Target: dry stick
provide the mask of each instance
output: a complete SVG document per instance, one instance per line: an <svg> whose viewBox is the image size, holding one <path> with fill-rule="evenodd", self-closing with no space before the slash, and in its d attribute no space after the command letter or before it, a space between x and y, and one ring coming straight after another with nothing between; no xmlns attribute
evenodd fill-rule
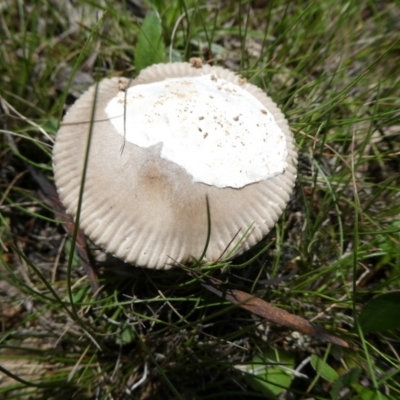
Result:
<svg viewBox="0 0 400 400"><path fill-rule="evenodd" d="M74 223L71 217L66 213L65 209L60 200L57 192L54 186L48 181L46 177L31 166L28 166L28 169L35 180L38 184L43 194L42 200L51 207L54 211L56 218L64 223L63 225L68 235L72 238L74 230ZM97 275L92 266L92 263L87 248L85 236L82 230L78 228L76 243L76 250L84 268L91 285L91 287L94 293L98 292L99 287Z"/></svg>
<svg viewBox="0 0 400 400"><path fill-rule="evenodd" d="M262 317L269 321L310 336L316 337L317 339L326 341L343 347L350 348L350 344L346 341L328 332L321 327L312 323L305 319L292 314L269 303L245 292L235 289L224 288L221 282L213 278L208 277L208 282L204 281L201 283L206 289L224 299L252 313Z"/></svg>

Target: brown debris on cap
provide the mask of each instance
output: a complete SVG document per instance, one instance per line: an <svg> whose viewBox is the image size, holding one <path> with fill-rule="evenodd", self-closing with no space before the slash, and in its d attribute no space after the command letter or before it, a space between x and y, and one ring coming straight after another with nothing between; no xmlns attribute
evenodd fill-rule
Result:
<svg viewBox="0 0 400 400"><path fill-rule="evenodd" d="M274 225L286 206L295 181L297 157L293 136L283 115L273 101L261 90L230 71L222 68L205 65L194 69L190 63L169 64L159 64L146 69L133 81L121 79L105 79L82 95L71 108L63 120L57 136L53 154L55 180L61 200L71 215L76 216L87 145L90 132L91 138L79 225L93 241L115 256L127 262L138 266L160 269L168 269L179 264L184 264L200 257L203 252L208 232L206 198L209 202L211 217L211 237L203 262L211 262L217 260L230 244L228 252L236 246L242 235L249 229L248 233L235 250L235 255L239 255L259 242ZM199 76L209 74L226 80L246 90L262 103L278 124L285 137L287 146L286 167L283 173L239 188L227 187L222 188L195 181L181 166L160 156L161 144L147 147L141 147L125 140L116 130L105 111L109 102L124 88L158 82L170 78ZM93 124L90 119L95 108Z"/></svg>

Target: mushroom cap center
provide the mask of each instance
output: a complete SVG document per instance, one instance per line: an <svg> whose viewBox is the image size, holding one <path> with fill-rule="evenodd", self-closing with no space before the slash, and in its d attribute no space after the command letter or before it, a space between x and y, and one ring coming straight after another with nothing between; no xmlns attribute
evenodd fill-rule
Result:
<svg viewBox="0 0 400 400"><path fill-rule="evenodd" d="M240 86L211 74L205 74L199 76L167 79L154 83L134 85L125 91L120 91L107 105L105 111L116 130L127 141L144 148L161 144L160 157L177 164L191 176L193 181L222 188L227 187L238 188L282 174L286 170L287 145L285 136L272 114L256 97Z"/></svg>

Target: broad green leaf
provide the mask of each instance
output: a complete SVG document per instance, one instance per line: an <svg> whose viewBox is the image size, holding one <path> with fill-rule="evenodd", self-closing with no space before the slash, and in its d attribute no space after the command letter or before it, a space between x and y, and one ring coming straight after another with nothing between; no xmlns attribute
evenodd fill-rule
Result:
<svg viewBox="0 0 400 400"><path fill-rule="evenodd" d="M87 293L88 289L88 287L83 287L78 290L78 291L73 293L73 302L74 304L78 304L82 302L84 299Z"/></svg>
<svg viewBox="0 0 400 400"><path fill-rule="evenodd" d="M359 323L364 332L382 332L393 329L400 328L400 318L395 317L400 315L400 291L385 293L374 298L367 303L363 308L359 317Z"/></svg>
<svg viewBox="0 0 400 400"><path fill-rule="evenodd" d="M135 64L136 72L138 73L143 69L154 64L165 62L165 45L163 40L161 20L159 14L154 11L148 13L142 24L140 33L138 35L138 39L134 55L135 55Z"/></svg>
<svg viewBox="0 0 400 400"><path fill-rule="evenodd" d="M332 382L339 378L339 374L322 359L316 355L312 355L311 358L311 365L320 376L327 381Z"/></svg>
<svg viewBox="0 0 400 400"><path fill-rule="evenodd" d="M391 400L391 398L376 390L371 389L363 386L357 383L355 383L351 386L357 391L358 394L357 399L364 400Z"/></svg>
<svg viewBox="0 0 400 400"><path fill-rule="evenodd" d="M383 253L380 259L377 264L377 268L380 268L392 263L395 265L397 264L397 268L395 268L395 276L399 271L399 261L400 255L398 241L399 236L400 232L400 220L394 220L387 228L387 232L384 234L378 234L373 242L373 245L379 248ZM390 234L389 231L393 231Z"/></svg>
<svg viewBox="0 0 400 400"><path fill-rule="evenodd" d="M81 265L81 261L76 251L76 249L73 256L72 265L71 263L72 267L76 267L77 268ZM66 254L69 254L71 249L72 243L72 241L71 240L67 240L64 247Z"/></svg>
<svg viewBox="0 0 400 400"><path fill-rule="evenodd" d="M246 375L246 379L249 385L255 389L261 392L265 395L271 397L277 396L285 390L289 388L293 377L292 369L294 368L294 358L292 354L279 350L269 350L262 359L260 356L255 356L247 369L249 374Z"/></svg>
<svg viewBox="0 0 400 400"><path fill-rule="evenodd" d="M53 118L46 121L42 124L42 127L47 133L52 134L56 134L59 128L59 120Z"/></svg>
<svg viewBox="0 0 400 400"><path fill-rule="evenodd" d="M338 378L334 384L332 389L330 393L332 398L332 400L338 400L342 397L340 397L340 393L344 388L348 388L349 387L353 384L357 382L361 373L361 369L357 367L350 370L346 373Z"/></svg>
<svg viewBox="0 0 400 400"><path fill-rule="evenodd" d="M132 327L128 325L124 326L121 331L119 336L116 341L118 344L125 345L131 343L135 338L135 333Z"/></svg>

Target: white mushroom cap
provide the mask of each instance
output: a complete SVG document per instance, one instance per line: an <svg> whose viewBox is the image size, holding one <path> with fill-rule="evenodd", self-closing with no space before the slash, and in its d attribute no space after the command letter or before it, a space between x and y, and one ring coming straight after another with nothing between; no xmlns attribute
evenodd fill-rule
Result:
<svg viewBox="0 0 400 400"><path fill-rule="evenodd" d="M263 91L226 69L206 65L196 69L188 63L157 64L146 69L133 81L113 79L104 80L81 96L66 115L58 132L54 149L54 174L60 197L70 214L76 216L88 138L91 131L90 148L79 225L91 239L109 252L131 264L151 268L164 269L199 258L203 252L208 233L207 212L207 197L210 205L212 235L203 261L215 261L227 250L235 248L235 255L239 255L260 241L271 229L285 208L294 184L297 159L293 136L282 113ZM240 237L248 230L245 239ZM91 123L93 108L95 112Z"/></svg>

